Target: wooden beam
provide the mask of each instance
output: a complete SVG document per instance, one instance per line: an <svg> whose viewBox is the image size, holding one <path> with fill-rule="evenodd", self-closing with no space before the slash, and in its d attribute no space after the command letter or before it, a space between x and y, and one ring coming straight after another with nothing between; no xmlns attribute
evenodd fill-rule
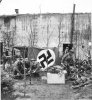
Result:
<svg viewBox="0 0 92 100"><path fill-rule="evenodd" d="M74 26L75 14L75 3L73 6L73 12L71 18L71 31L70 42L72 45L73 41L73 37L74 31Z"/></svg>

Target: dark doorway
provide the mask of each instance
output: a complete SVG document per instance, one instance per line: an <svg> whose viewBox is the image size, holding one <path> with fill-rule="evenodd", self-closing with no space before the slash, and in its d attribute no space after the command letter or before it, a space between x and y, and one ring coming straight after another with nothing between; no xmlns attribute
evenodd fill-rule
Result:
<svg viewBox="0 0 92 100"><path fill-rule="evenodd" d="M70 50L71 50L73 46L73 44L63 44L63 54L67 46L69 49Z"/></svg>

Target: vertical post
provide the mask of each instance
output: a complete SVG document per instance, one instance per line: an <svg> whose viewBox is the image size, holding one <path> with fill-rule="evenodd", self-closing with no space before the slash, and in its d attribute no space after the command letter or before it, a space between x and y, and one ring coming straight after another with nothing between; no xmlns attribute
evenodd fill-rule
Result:
<svg viewBox="0 0 92 100"><path fill-rule="evenodd" d="M89 63L91 66L91 47L92 45L90 41L89 43L88 46L89 44L88 53L89 57L88 58Z"/></svg>
<svg viewBox="0 0 92 100"><path fill-rule="evenodd" d="M49 41L49 19L48 17L47 26L47 49L48 51ZM46 57L47 66L48 68L48 61ZM47 54L46 53L46 55L47 55Z"/></svg>
<svg viewBox="0 0 92 100"><path fill-rule="evenodd" d="M74 30L74 26L75 14L75 3L73 6L73 13L71 19L72 23L71 24L71 32L70 41L71 45L73 42L73 38Z"/></svg>
<svg viewBox="0 0 92 100"><path fill-rule="evenodd" d="M47 48L48 50L49 39L49 35L48 37L49 31L49 25L47 25Z"/></svg>
<svg viewBox="0 0 92 100"><path fill-rule="evenodd" d="M29 38L30 36L29 40L28 53L28 61L30 57L29 56L30 51L30 47L32 47L31 37L32 39L31 34L33 33L29 34ZM32 76L31 71L31 65L30 67L30 78L29 76L30 80L29 78L30 84L31 86L31 74ZM31 30L31 32L32 32L32 31Z"/></svg>
<svg viewBox="0 0 92 100"><path fill-rule="evenodd" d="M2 61L3 51L3 42L1 40L0 45L0 65Z"/></svg>
<svg viewBox="0 0 92 100"><path fill-rule="evenodd" d="M14 47L12 47L12 60L14 63Z"/></svg>
<svg viewBox="0 0 92 100"><path fill-rule="evenodd" d="M73 11L71 19L71 33L70 40L70 44L72 44L74 49L75 57L76 59L76 47L74 47L73 43L73 39L75 24L74 26L75 22L75 7L76 5L74 3L73 7Z"/></svg>
<svg viewBox="0 0 92 100"><path fill-rule="evenodd" d="M60 17L60 22L58 27L59 33L59 37L58 35L59 40L58 47L58 55L60 58L59 48L60 50L60 37L61 25L61 19Z"/></svg>
<svg viewBox="0 0 92 100"><path fill-rule="evenodd" d="M92 45L92 39L91 26L91 16L89 14L89 21L90 25L89 30L89 37L88 50L88 57L89 55L88 59L90 66L92 63L91 53Z"/></svg>
<svg viewBox="0 0 92 100"><path fill-rule="evenodd" d="M26 77L25 64L25 60L24 62L24 98L26 94ZM24 59L25 59L25 55L26 47L24 47Z"/></svg>

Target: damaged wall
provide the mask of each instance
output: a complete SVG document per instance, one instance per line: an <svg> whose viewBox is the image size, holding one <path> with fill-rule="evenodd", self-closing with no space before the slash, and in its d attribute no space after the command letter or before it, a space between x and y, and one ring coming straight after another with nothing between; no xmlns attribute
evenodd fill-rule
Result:
<svg viewBox="0 0 92 100"><path fill-rule="evenodd" d="M18 15L16 19L16 40L17 40L15 44L21 46L28 46L31 45L29 46L33 45L32 46L36 45L37 39L37 27L36 29L37 25L36 18L32 15L26 14L28 15Z"/></svg>
<svg viewBox="0 0 92 100"><path fill-rule="evenodd" d="M75 25L74 30L75 28L74 35L73 42L75 46L76 50L76 55L79 59L83 58L81 59L87 59L88 57L88 52L89 46L88 45L90 41L91 37L90 39L92 33L91 32L91 13L87 14L89 13L83 13L85 14L82 13L78 13L80 14L76 14L75 17L75 23L74 27Z"/></svg>
<svg viewBox="0 0 92 100"><path fill-rule="evenodd" d="M0 18L0 41L4 41L3 40L2 28L4 25L4 19L2 18Z"/></svg>
<svg viewBox="0 0 92 100"><path fill-rule="evenodd" d="M13 37L14 37L12 42L14 45L15 46L30 46L47 47L45 46L52 47L59 47L60 55L62 55L63 48L63 44L70 43L71 25L71 16L72 14L58 14L50 13L52 14L46 13L48 14L38 14L34 15L28 14L19 14L15 16L17 17L12 17L8 16L9 18L9 23L7 23L7 19L4 24L4 18L6 18L2 16L0 19L0 31L4 30L2 31L6 32L5 31L9 33L10 31L10 33L12 32ZM76 56L81 59L86 59L88 55L88 42L90 41L90 37L92 37L91 29L92 29L91 25L92 20L91 22L92 17L90 13L76 13L75 16L75 25L74 29L73 42L76 49ZM8 24L5 24L6 23Z"/></svg>
<svg viewBox="0 0 92 100"><path fill-rule="evenodd" d="M10 47L14 46L14 42L15 30L15 16L4 16L0 18L2 20L0 24L1 24L0 27L0 39L1 37L3 42L4 48L4 50L8 48L12 48Z"/></svg>
<svg viewBox="0 0 92 100"><path fill-rule="evenodd" d="M39 33L40 39L42 42L39 41L40 47L41 45L46 46L47 40L47 38L48 36L49 38L49 45L47 46L54 46L58 47L59 44L59 47L60 55L62 55L63 48L63 44L70 44L71 37L70 39L71 31L71 18L72 14L45 14L44 16L44 14L40 16L40 24L38 35ZM75 16L74 28L73 41L74 46L76 51L75 50L76 54L76 57L80 59L87 59L88 57L88 51L89 47L88 44L90 40L91 35L92 37L91 28L91 13L76 13ZM47 37L47 34L48 32L49 34ZM60 36L60 40L59 41L59 36ZM60 41L60 45L59 43ZM60 35L59 34L60 32ZM50 37L49 36L50 35Z"/></svg>

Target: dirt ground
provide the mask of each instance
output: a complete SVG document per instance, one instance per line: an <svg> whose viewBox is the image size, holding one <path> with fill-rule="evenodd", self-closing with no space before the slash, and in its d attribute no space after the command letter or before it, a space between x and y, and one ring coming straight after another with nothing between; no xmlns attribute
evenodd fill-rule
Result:
<svg viewBox="0 0 92 100"><path fill-rule="evenodd" d="M86 88L78 90L75 90L71 89L71 84L68 82L65 83L67 84L63 84L61 85L57 84L53 85L47 84L46 80L39 79L35 78L32 78L31 86L29 81L27 78L26 83L26 89L25 86L24 81L22 80L15 80L14 89L16 90L11 94L9 94L2 97L2 100L92 100L92 85ZM25 94L24 91L24 87L25 88Z"/></svg>

